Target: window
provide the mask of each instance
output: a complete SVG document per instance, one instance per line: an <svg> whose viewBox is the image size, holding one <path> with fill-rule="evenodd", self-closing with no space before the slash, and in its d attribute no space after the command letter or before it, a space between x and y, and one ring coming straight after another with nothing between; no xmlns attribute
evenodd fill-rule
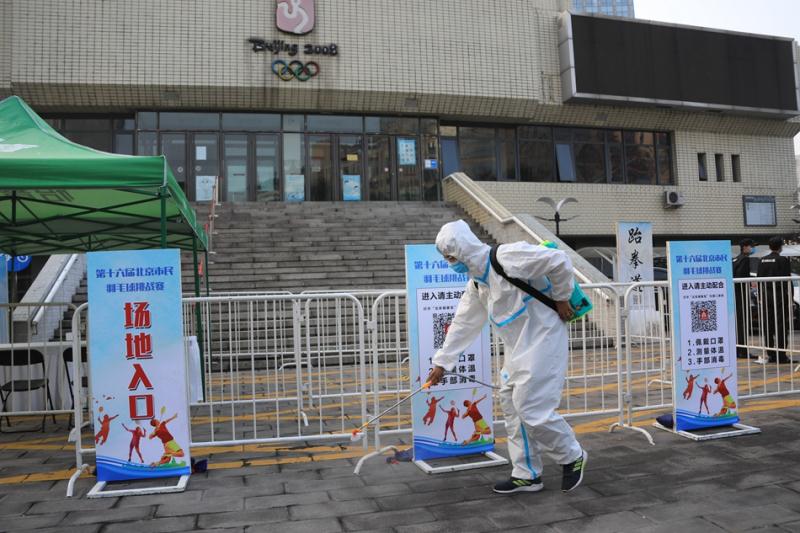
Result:
<svg viewBox="0 0 800 533"><path fill-rule="evenodd" d="M604 183L607 179L605 165L605 146L604 148L605 135L602 130L580 129L575 129L573 133L576 177L576 182L587 183Z"/></svg>
<svg viewBox="0 0 800 533"><path fill-rule="evenodd" d="M270 131L280 131L281 116L276 114L238 113L223 113L222 118L222 129L229 131L255 131L259 132Z"/></svg>
<svg viewBox="0 0 800 533"><path fill-rule="evenodd" d="M363 122L362 117L348 116L322 115L308 115L307 118L306 130L310 132L329 132L352 133L361 133L363 130Z"/></svg>
<svg viewBox="0 0 800 533"><path fill-rule="evenodd" d="M627 183L632 184L657 184L656 171L656 162L655 155L654 136L652 132L640 131L624 131L626 167Z"/></svg>
<svg viewBox="0 0 800 533"><path fill-rule="evenodd" d="M734 182L741 182L740 157L738 154L732 154L731 157L732 174L732 178Z"/></svg>
<svg viewBox="0 0 800 533"><path fill-rule="evenodd" d="M218 113L192 113L170 112L161 112L159 116L161 130L201 130L214 131L219 130L220 122Z"/></svg>
<svg viewBox="0 0 800 533"><path fill-rule="evenodd" d="M776 221L775 196L743 196L744 216L744 220L745 226L777 226Z"/></svg>
<svg viewBox="0 0 800 533"><path fill-rule="evenodd" d="M716 176L717 182L725 182L724 165L724 161L723 154L715 154L715 160Z"/></svg>
<svg viewBox="0 0 800 533"><path fill-rule="evenodd" d="M520 177L521 181L530 182L546 182L554 180L554 149L552 139L552 129L548 127L535 127L525 126L519 128L518 133L520 139L519 143Z"/></svg>
<svg viewBox="0 0 800 533"><path fill-rule="evenodd" d="M700 181L707 181L708 179L707 173L706 154L704 153L697 153L698 167L698 176Z"/></svg>
<svg viewBox="0 0 800 533"><path fill-rule="evenodd" d="M575 182L576 179L575 170L572 157L572 146L568 143L556 143L556 156L558 172L558 180L562 182Z"/></svg>
<svg viewBox="0 0 800 533"><path fill-rule="evenodd" d="M461 169L472 179L478 181L493 181L497 179L495 128L471 127L459 127L459 146Z"/></svg>

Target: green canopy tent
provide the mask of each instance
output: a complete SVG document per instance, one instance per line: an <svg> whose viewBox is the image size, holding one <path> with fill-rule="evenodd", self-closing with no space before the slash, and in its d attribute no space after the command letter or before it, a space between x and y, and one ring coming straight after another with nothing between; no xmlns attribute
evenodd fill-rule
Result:
<svg viewBox="0 0 800 533"><path fill-rule="evenodd" d="M171 172L164 156L131 156L106 153L73 143L56 132L18 97L13 96L0 101L0 250L13 255L35 255L89 251L173 247L190 250L207 248L207 238L184 194Z"/></svg>
<svg viewBox="0 0 800 533"><path fill-rule="evenodd" d="M0 251L16 256L97 251L161 248L178 248L194 252L195 294L199 295L197 250L207 251L207 237L163 156L132 156L106 153L71 142L55 131L19 97L12 96L0 101ZM197 309L198 335L202 332L199 322L199 309Z"/></svg>

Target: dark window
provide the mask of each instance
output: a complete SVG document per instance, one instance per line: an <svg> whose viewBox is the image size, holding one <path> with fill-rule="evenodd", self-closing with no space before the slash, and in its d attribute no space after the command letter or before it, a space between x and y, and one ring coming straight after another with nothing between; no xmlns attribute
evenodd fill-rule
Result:
<svg viewBox="0 0 800 533"><path fill-rule="evenodd" d="M601 183L606 182L605 157L605 149L604 144L605 136L603 130L579 129L575 129L573 134L575 163L577 182L588 183Z"/></svg>
<svg viewBox="0 0 800 533"><path fill-rule="evenodd" d="M283 115L283 130L286 131L296 132L300 132L304 131L304 115Z"/></svg>
<svg viewBox="0 0 800 533"><path fill-rule="evenodd" d="M626 155L626 173L629 184L655 184L656 165L655 164L655 151L653 146L643 145L626 145L625 151Z"/></svg>
<svg viewBox="0 0 800 533"><path fill-rule="evenodd" d="M222 129L229 131L280 131L281 127L281 117L277 114L236 113L223 113L222 118Z"/></svg>
<svg viewBox="0 0 800 533"><path fill-rule="evenodd" d="M158 135L154 132L139 132L137 135L137 155L152 156L160 154L158 147Z"/></svg>
<svg viewBox="0 0 800 533"><path fill-rule="evenodd" d="M474 180L479 181L493 181L497 179L495 128L469 127L459 127L459 146L461 170Z"/></svg>
<svg viewBox="0 0 800 533"><path fill-rule="evenodd" d="M707 181L708 179L707 170L706 153L697 153L698 167L698 175L700 181Z"/></svg>
<svg viewBox="0 0 800 533"><path fill-rule="evenodd" d="M141 112L137 114L137 129L142 130L153 130L157 129L157 113L153 112Z"/></svg>
<svg viewBox="0 0 800 533"><path fill-rule="evenodd" d="M724 182L725 180L724 165L724 161L723 154L715 154L715 158L716 178L718 182Z"/></svg>
<svg viewBox="0 0 800 533"><path fill-rule="evenodd" d="M169 112L162 112L159 117L161 130L201 130L216 131L220 129L219 113L191 113Z"/></svg>
<svg viewBox="0 0 800 533"><path fill-rule="evenodd" d="M363 130L363 121L362 117L347 116L319 115L307 115L306 130L310 132L322 132L361 133Z"/></svg>
<svg viewBox="0 0 800 533"><path fill-rule="evenodd" d="M514 128L499 128L497 132L498 160L498 178L501 180L516 180L516 142Z"/></svg>
<svg viewBox="0 0 800 533"><path fill-rule="evenodd" d="M656 184L656 165L654 139L654 133L646 131L625 131L623 136L625 141L625 154L627 183L632 184Z"/></svg>
<svg viewBox="0 0 800 533"><path fill-rule="evenodd" d="M732 154L731 157L732 174L732 178L734 182L741 182L740 156L737 154Z"/></svg>
<svg viewBox="0 0 800 533"><path fill-rule="evenodd" d="M553 146L552 141L520 140L520 167L521 181L530 182L544 182L553 181L554 177L554 169Z"/></svg>
<svg viewBox="0 0 800 533"><path fill-rule="evenodd" d="M114 133L114 141L113 152L119 154L129 155L133 155L133 133Z"/></svg>
<svg viewBox="0 0 800 533"><path fill-rule="evenodd" d="M419 120L415 118L389 117L365 117L365 130L369 133L383 133L406 134L416 134L419 130Z"/></svg>

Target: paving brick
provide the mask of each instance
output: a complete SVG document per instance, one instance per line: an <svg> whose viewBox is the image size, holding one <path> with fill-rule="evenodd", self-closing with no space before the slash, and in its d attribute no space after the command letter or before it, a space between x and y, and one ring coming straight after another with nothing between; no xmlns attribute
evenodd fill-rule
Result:
<svg viewBox="0 0 800 533"><path fill-rule="evenodd" d="M337 533L342 531L342 527L337 519L333 518L319 519L282 522L272 524L260 525L256 525L246 528L246 533Z"/></svg>
<svg viewBox="0 0 800 533"><path fill-rule="evenodd" d="M340 502L333 502L291 506L289 509L290 515L293 520L304 520L318 518L336 517L349 516L362 513L371 513L379 510L378 504L371 500L349 500Z"/></svg>
<svg viewBox="0 0 800 533"><path fill-rule="evenodd" d="M645 527L638 530L641 533L673 533L677 532L684 533L721 533L727 530L722 529L708 521L701 518L690 518L673 521L675 522L664 523Z"/></svg>
<svg viewBox="0 0 800 533"><path fill-rule="evenodd" d="M397 533L459 533L468 531L476 533L492 531L496 531L497 527L489 520L485 518L475 517L450 520L444 522L439 521L420 524L397 526L394 528Z"/></svg>
<svg viewBox="0 0 800 533"><path fill-rule="evenodd" d="M221 499L201 502L202 504L195 502L189 502L173 503L169 501L169 498L165 497L163 501L168 502L158 506L155 517L160 517L187 515L196 515L200 512L205 513L215 513L235 511L244 509L244 499L240 497L233 497L229 499Z"/></svg>
<svg viewBox="0 0 800 533"><path fill-rule="evenodd" d="M118 502L116 507L138 507L165 504L196 503L200 501L204 492L197 490L190 490L180 493L143 495L139 496L129 496L121 497Z"/></svg>
<svg viewBox="0 0 800 533"><path fill-rule="evenodd" d="M579 532L596 533L613 533L623 531L635 531L653 524L642 516L629 511L613 513L582 518L551 524L554 529L561 533L575 533Z"/></svg>
<svg viewBox="0 0 800 533"><path fill-rule="evenodd" d="M576 501L571 503L572 507L580 511L586 515L593 515L604 514L611 510L620 511L631 510L658 504L663 503L659 498L645 492L637 492L618 496L604 498Z"/></svg>
<svg viewBox="0 0 800 533"><path fill-rule="evenodd" d="M349 478L326 480L290 481L286 483L286 493L293 493L312 492L332 490L343 488L363 487L365 483L358 476L353 476Z"/></svg>
<svg viewBox="0 0 800 533"><path fill-rule="evenodd" d="M304 505L325 503L331 501L327 492L312 492L308 493L287 494L250 497L245 499L245 509L261 509L278 507L299 506Z"/></svg>
<svg viewBox="0 0 800 533"><path fill-rule="evenodd" d="M3 518L0 524L4 530L11 531L37 529L55 526L65 517L65 513L56 513L52 514L8 516Z"/></svg>
<svg viewBox="0 0 800 533"><path fill-rule="evenodd" d="M287 521L289 517L287 509L265 509L261 510L252 510L204 515L198 517L197 525L199 529L216 528L222 528L244 526Z"/></svg>
<svg viewBox="0 0 800 533"><path fill-rule="evenodd" d="M180 531L191 530L195 528L196 520L196 516L182 516L138 521L132 522L119 522L106 525L103 529L103 533L140 533L144 532L151 533L171 533Z"/></svg>
<svg viewBox="0 0 800 533"><path fill-rule="evenodd" d="M521 498L518 498L522 508L501 513L492 513L490 519L498 528L502 530L524 526L540 525L583 517L585 515L573 507L565 504L557 505L539 503L534 500L526 501Z"/></svg>
<svg viewBox="0 0 800 533"><path fill-rule="evenodd" d="M59 525L74 525L104 523L121 522L135 520L145 520L153 517L154 506L145 506L143 507L121 508L108 509L101 512L83 511L75 511L68 513L66 517Z"/></svg>
<svg viewBox="0 0 800 533"><path fill-rule="evenodd" d="M738 530L738 531L796 521L800 518L800 513L795 512L778 505L764 505L743 509L735 507L723 512L705 515L704 518L708 521L728 530Z"/></svg>
<svg viewBox="0 0 800 533"><path fill-rule="evenodd" d="M392 511L364 514L342 517L341 521L346 531L358 531L371 529L388 528L399 526L431 522L435 521L437 518L426 509L417 509L412 513L405 511Z"/></svg>
<svg viewBox="0 0 800 533"><path fill-rule="evenodd" d="M405 484L389 484L385 485L374 485L344 489L330 490L329 495L332 500L338 501L342 501L365 498L376 498L393 495L408 494L412 490Z"/></svg>
<svg viewBox="0 0 800 533"><path fill-rule="evenodd" d="M97 511L112 508L116 503L117 498L109 497L110 498L88 499L81 499L75 498L33 503L27 514L46 514L59 512L76 511Z"/></svg>
<svg viewBox="0 0 800 533"><path fill-rule="evenodd" d="M519 498L510 498L506 496L496 494L489 498L453 504L436 505L431 507L431 511L441 520L447 520L453 517L470 517L475 516L482 517L514 512L523 510L525 503L516 503L523 501ZM435 503L435 497L433 497L431 502Z"/></svg>
<svg viewBox="0 0 800 533"><path fill-rule="evenodd" d="M65 526L61 525L56 527L48 528L37 528L35 533L98 533L104 525L101 524L84 524L77 526Z"/></svg>

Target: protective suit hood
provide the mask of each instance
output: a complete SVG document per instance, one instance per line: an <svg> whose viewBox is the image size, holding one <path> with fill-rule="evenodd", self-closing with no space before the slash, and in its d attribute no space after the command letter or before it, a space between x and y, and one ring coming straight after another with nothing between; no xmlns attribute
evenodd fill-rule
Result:
<svg viewBox="0 0 800 533"><path fill-rule="evenodd" d="M443 225L436 238L436 248L441 254L452 256L469 266L469 273L470 277L481 280L485 282L489 267L489 258L490 246L480 241L471 230L466 222L460 220Z"/></svg>

